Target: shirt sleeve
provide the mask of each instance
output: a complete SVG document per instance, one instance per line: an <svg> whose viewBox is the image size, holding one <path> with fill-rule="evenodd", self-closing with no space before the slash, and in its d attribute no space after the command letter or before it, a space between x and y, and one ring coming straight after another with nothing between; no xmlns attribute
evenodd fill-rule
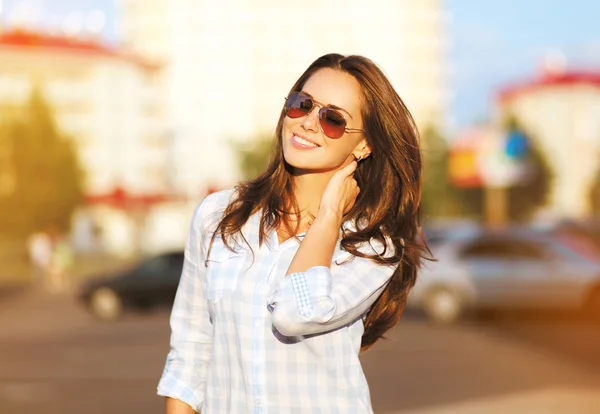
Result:
<svg viewBox="0 0 600 414"><path fill-rule="evenodd" d="M186 403L196 410L200 410L204 397L204 391L207 374L207 370L212 348L212 325L208 310L206 295L206 277L204 244L205 232L202 221L202 207L206 199L196 209L185 248L183 268L170 319L171 332L170 347L163 373L157 388L157 394L177 399Z"/></svg>
<svg viewBox="0 0 600 414"><path fill-rule="evenodd" d="M356 257L339 265L334 265L330 268L325 266L315 266L303 272L295 273L281 278L277 283L273 293L268 299L268 307L271 311L272 324L282 334L288 336L302 336L320 333L336 329L352 322L364 315L383 291L397 266L378 264L367 258ZM369 243L366 248L359 249L368 254L378 253Z"/></svg>

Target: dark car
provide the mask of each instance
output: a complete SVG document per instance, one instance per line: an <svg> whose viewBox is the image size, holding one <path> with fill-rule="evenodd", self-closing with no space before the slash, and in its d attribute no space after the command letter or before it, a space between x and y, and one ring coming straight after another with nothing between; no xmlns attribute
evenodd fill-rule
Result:
<svg viewBox="0 0 600 414"><path fill-rule="evenodd" d="M157 305L166 306L172 306L182 271L184 252L169 252L147 258L134 267L114 275L90 279L81 286L79 296L93 315L102 320L112 320L117 318L126 310L152 307Z"/></svg>

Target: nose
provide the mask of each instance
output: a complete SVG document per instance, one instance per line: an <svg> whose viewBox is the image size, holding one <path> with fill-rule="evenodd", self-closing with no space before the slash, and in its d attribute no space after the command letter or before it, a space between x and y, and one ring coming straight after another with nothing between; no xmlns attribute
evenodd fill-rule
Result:
<svg viewBox="0 0 600 414"><path fill-rule="evenodd" d="M304 130L311 131L316 133L319 129L318 125L319 119L319 107L314 106L309 113L305 116L303 121L302 126Z"/></svg>

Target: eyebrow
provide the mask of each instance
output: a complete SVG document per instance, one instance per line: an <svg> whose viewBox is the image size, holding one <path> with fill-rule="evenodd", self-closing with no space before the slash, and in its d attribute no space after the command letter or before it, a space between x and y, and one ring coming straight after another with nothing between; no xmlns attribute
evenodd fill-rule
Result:
<svg viewBox="0 0 600 414"><path fill-rule="evenodd" d="M326 107L330 107L330 108L345 112L351 119L353 119L352 115L346 110L338 106L332 104L326 105L323 104L315 99L312 95L307 92L303 90L299 91L311 97L315 103L317 103L322 106Z"/></svg>

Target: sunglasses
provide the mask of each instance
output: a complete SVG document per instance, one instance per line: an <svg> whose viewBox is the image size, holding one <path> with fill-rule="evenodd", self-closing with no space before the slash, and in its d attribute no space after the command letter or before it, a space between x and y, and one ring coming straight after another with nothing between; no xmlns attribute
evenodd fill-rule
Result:
<svg viewBox="0 0 600 414"><path fill-rule="evenodd" d="M348 128L346 120L340 112L331 107L322 105L318 103L308 94L303 92L296 91L289 94L286 99L285 108L285 114L290 118L294 119L303 117L308 115L316 106L320 107L318 114L320 128L325 135L332 139L339 139L347 132L364 132L360 129Z"/></svg>

